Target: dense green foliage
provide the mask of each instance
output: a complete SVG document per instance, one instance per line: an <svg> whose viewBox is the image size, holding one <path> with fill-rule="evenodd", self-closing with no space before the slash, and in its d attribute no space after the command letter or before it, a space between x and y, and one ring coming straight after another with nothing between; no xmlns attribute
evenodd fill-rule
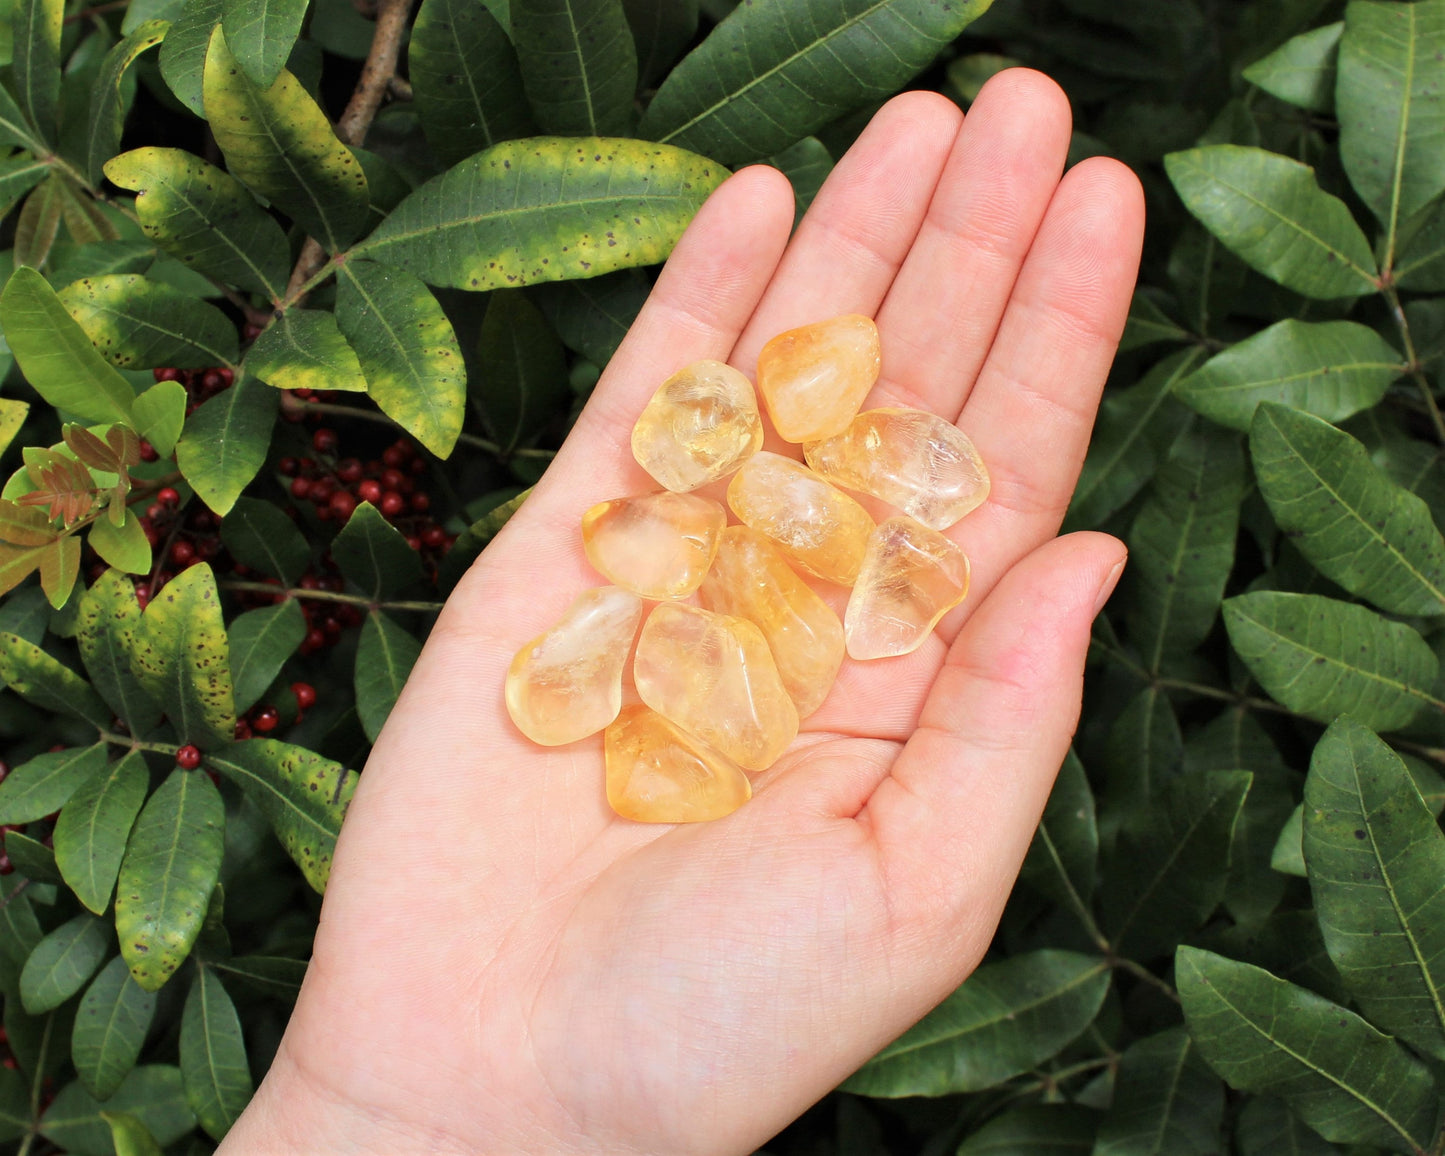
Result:
<svg viewBox="0 0 1445 1156"><path fill-rule="evenodd" d="M1064 766L989 959L941 1006L769 1146L772 1153L1439 1153L1445 1043L1445 775L1445 419L1445 0L750 0L420 0L165 0L4 0L0 17L1 276L0 731L9 772L0 783L1 1152L209 1152L261 1079L301 980L337 833L361 768L446 593L535 481L646 295L655 267L728 168L769 159L792 177L801 209L880 100L907 85L933 86L966 106L989 75L1016 62L1044 68L1069 90L1078 123L1070 159L1112 153L1141 172L1151 210L1142 282L1067 526L1112 530L1132 548L1126 586L1098 621L1077 748Z"/></svg>

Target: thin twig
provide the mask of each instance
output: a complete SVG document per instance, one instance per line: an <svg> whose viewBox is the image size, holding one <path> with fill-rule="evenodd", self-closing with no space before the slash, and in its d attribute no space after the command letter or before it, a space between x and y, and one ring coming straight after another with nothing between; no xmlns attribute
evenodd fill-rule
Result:
<svg viewBox="0 0 1445 1156"><path fill-rule="evenodd" d="M98 732L99 741L112 745L124 747L134 751L149 751L174 757L180 748L179 745L144 741L134 737L104 730Z"/></svg>
<svg viewBox="0 0 1445 1156"><path fill-rule="evenodd" d="M1112 965L1126 971L1161 991L1165 996L1177 1004L1181 1002L1178 993L1174 987L1153 973L1147 968L1133 960L1118 956L1113 956L1110 961Z"/></svg>
<svg viewBox="0 0 1445 1156"><path fill-rule="evenodd" d="M1439 442L1445 446L1445 423L1419 359L1407 319L1396 290L1391 284L1381 290L1387 301L1401 336L1409 375L1416 385L1424 402Z"/></svg>
<svg viewBox="0 0 1445 1156"><path fill-rule="evenodd" d="M397 76L393 76L388 83L388 91L395 100L409 101L413 99L413 90L411 84L406 80Z"/></svg>
<svg viewBox="0 0 1445 1156"><path fill-rule="evenodd" d="M395 421L383 413L351 406L303 400L288 394L282 407L291 412L308 412L369 421L402 429ZM502 459L513 457L549 460L555 457L556 451L550 449L521 447L505 453L496 442L465 432L458 434L458 442L493 454Z"/></svg>
<svg viewBox="0 0 1445 1156"><path fill-rule="evenodd" d="M440 602L424 601L390 601L376 600L364 596L317 589L297 588L288 588L267 583L238 580L224 580L218 583L218 589L236 592L263 593L275 596L326 601L356 605L369 610L384 610L430 612L440 611L444 604Z"/></svg>

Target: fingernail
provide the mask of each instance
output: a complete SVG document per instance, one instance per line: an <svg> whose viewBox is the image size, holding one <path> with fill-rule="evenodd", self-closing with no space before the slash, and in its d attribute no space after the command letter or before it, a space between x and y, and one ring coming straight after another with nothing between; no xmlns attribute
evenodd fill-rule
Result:
<svg viewBox="0 0 1445 1156"><path fill-rule="evenodd" d="M1127 554L1113 566L1100 585L1093 611L1095 617L1100 613L1111 596L1121 576L1127 562Z"/></svg>

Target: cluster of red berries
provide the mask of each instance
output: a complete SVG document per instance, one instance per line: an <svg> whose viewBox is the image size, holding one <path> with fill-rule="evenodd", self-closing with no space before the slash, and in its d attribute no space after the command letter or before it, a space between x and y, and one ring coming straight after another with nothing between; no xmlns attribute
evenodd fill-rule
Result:
<svg viewBox="0 0 1445 1156"><path fill-rule="evenodd" d="M259 704L238 719L234 735L237 741L268 735L284 722L293 725L302 721L306 710L317 702L317 691L311 684L299 681L292 683L290 688L295 702L294 711L288 710L285 717L277 705Z"/></svg>
<svg viewBox="0 0 1445 1156"><path fill-rule="evenodd" d="M186 370L170 367L153 369L153 377L156 382L177 381L186 388L188 396L187 416L202 403L231 386L234 381L234 371L225 367Z"/></svg>
<svg viewBox="0 0 1445 1156"><path fill-rule="evenodd" d="M176 573L202 561L214 562L224 549L219 534L221 519L197 502L186 510L179 509L180 495L174 488L167 486L156 492L155 499L145 510L140 519L141 528L153 550L161 549L154 574L148 578L138 578L135 583L137 598L143 608ZM92 563L92 581L104 568L104 563Z"/></svg>

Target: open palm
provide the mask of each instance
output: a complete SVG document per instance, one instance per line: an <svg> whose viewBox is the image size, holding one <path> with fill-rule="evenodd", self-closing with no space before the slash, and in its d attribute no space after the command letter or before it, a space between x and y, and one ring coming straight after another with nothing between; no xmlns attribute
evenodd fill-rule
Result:
<svg viewBox="0 0 1445 1156"><path fill-rule="evenodd" d="M761 1143L947 994L982 957L1076 723L1090 622L1123 565L1122 545L1098 533L1054 538L1071 493L1132 289L1144 214L1137 182L1124 166L1096 158L1061 176L1070 133L1066 97L1042 75L1015 69L992 80L966 117L935 94L906 93L887 104L836 168L791 241L793 194L779 173L759 166L733 175L698 214L547 476L451 597L369 761L340 839L311 968L281 1049L261 1092L226 1141L225 1151L550 1152L741 1152ZM906 657L846 666L833 694L739 812L713 823L668 828L619 820L605 802L601 735L566 748L536 748L510 725L501 699L505 669L519 645L552 624L579 591L602 583L581 554L579 516L596 501L654 488L626 450L631 425L660 380L692 360L722 358L750 374L763 341L781 330L848 311L875 316L883 339L883 375L867 403L922 407L959 421L992 472L991 499L951 532L973 561L973 591L922 649Z"/></svg>

